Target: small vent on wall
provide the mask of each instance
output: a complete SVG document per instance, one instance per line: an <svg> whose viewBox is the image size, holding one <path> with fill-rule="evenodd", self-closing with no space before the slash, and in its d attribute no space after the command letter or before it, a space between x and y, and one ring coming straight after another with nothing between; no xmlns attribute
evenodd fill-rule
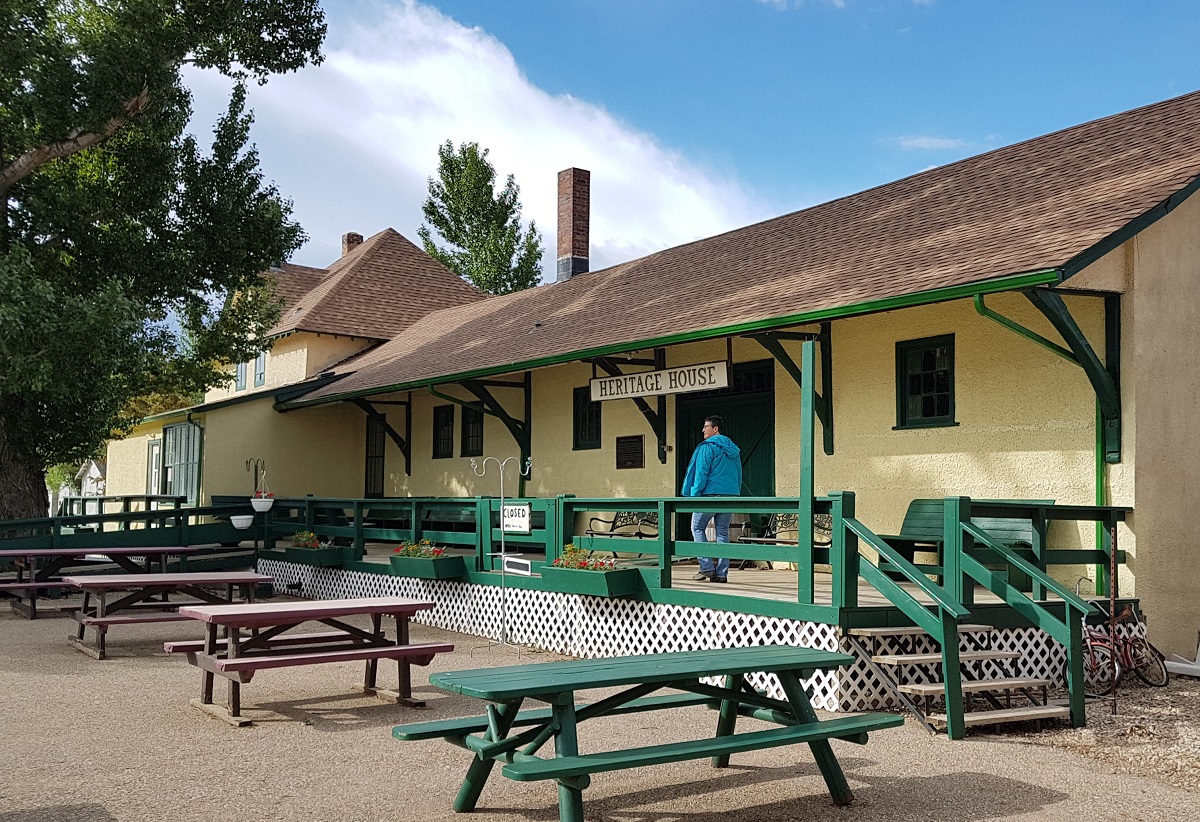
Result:
<svg viewBox="0 0 1200 822"><path fill-rule="evenodd" d="M616 469L644 468L645 464L644 449L644 435L616 437Z"/></svg>

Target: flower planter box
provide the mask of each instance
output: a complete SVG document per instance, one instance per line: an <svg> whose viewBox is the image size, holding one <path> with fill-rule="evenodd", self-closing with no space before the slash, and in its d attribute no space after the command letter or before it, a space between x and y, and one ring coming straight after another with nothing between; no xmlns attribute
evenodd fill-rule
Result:
<svg viewBox="0 0 1200 822"><path fill-rule="evenodd" d="M274 502L274 498L266 497L252 497L250 500L251 505L256 512L264 512L270 510Z"/></svg>
<svg viewBox="0 0 1200 822"><path fill-rule="evenodd" d="M285 549L287 561L323 567L341 567L343 556L342 547L334 546L318 548L302 548L287 546Z"/></svg>
<svg viewBox="0 0 1200 822"><path fill-rule="evenodd" d="M452 579L459 578L464 574L465 568L462 556L420 557L393 556L389 558L393 574L400 576L428 579Z"/></svg>
<svg viewBox="0 0 1200 822"><path fill-rule="evenodd" d="M618 597L631 596L636 593L639 585L640 575L637 569L629 568L612 571L602 571L555 567L550 565L544 565L540 570L543 587L548 591L606 597Z"/></svg>

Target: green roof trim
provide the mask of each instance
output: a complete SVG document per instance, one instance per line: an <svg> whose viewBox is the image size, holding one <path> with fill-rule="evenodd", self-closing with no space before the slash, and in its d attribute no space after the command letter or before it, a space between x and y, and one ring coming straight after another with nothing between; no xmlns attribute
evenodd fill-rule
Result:
<svg viewBox="0 0 1200 822"><path fill-rule="evenodd" d="M342 401L350 399L538 368L629 351L705 340L791 326L974 297L978 294L988 294L1060 283L1061 275L1058 269L1045 269L1036 271L863 302L726 326L597 347L479 369L338 394L311 400L297 399L280 404L281 411Z"/></svg>

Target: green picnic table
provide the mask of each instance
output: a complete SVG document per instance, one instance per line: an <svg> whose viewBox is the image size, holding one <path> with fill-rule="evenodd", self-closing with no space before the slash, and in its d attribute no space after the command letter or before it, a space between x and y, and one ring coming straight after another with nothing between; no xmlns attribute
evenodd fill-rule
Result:
<svg viewBox="0 0 1200 822"><path fill-rule="evenodd" d="M727 767L730 754L807 742L835 803L845 805L854 798L828 740L839 739L864 744L870 731L903 725L903 717L891 714L865 714L818 719L800 680L816 671L853 663L850 655L788 646L771 645L537 664L432 674L430 683L445 690L487 701L486 715L397 726L392 735L401 740L445 739L476 754L453 805L455 812L473 811L496 761L502 763L502 775L518 781L557 780L561 822L583 822L582 793L594 773L711 757L713 767ZM578 724L597 717L704 705L718 711L715 737L579 755ZM756 691L746 680L748 673L775 673L787 698L781 701ZM617 687L625 689L590 704L576 704L576 691ZM769 729L734 732L738 716L751 717L778 725ZM521 711L526 698L551 707ZM554 757L536 755L550 740L554 742ZM721 686L700 681L718 677ZM651 696L664 688L672 692Z"/></svg>

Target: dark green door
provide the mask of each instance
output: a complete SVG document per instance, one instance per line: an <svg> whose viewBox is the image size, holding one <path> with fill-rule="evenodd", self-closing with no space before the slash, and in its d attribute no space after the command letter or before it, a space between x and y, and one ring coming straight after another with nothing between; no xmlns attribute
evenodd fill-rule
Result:
<svg viewBox="0 0 1200 822"><path fill-rule="evenodd" d="M742 496L775 496L773 360L734 364L730 389L678 396L676 406L676 437L677 475L675 491L679 494L693 450L703 438L701 428L705 417L716 414L723 418L724 424L721 433L733 440L740 448L743 466Z"/></svg>

